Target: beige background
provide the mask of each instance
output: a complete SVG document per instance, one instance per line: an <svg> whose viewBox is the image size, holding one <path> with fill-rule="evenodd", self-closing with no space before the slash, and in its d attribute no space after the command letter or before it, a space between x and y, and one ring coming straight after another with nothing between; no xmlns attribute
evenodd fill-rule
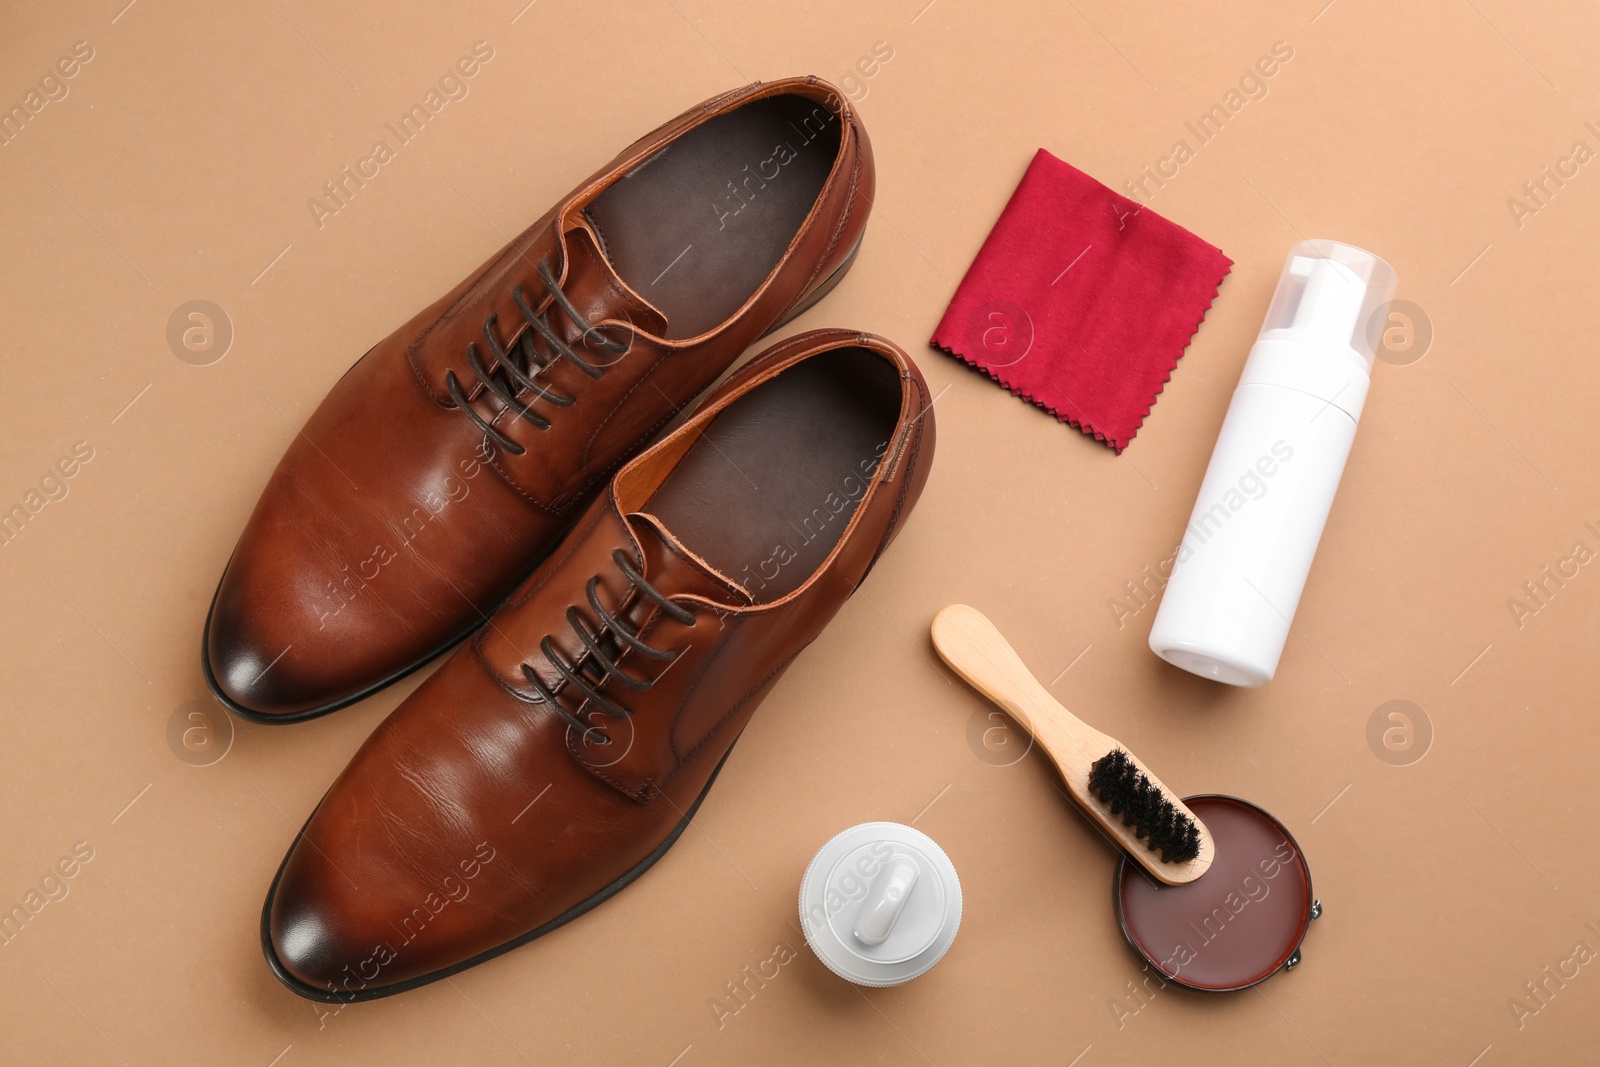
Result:
<svg viewBox="0 0 1600 1067"><path fill-rule="evenodd" d="M1520 1024L1507 1002L1583 942L1600 952L1596 700L1600 565L1586 566L1519 628L1507 601L1582 541L1600 550L1600 475L1594 462L1600 163L1590 163L1519 227L1506 203L1600 121L1600 13L1592 4L1462 0L1400 5L1367 0L1161 4L668 0L350 4L100 0L11 8L0 33L0 101L9 107L81 39L95 56L0 154L0 308L4 308L0 505L18 503L79 440L94 456L0 553L4 819L0 837L0 907L19 903L80 840L94 856L0 953L0 1061L23 1064L415 1064L1008 1063L1526 1063L1593 1062L1600 964L1589 963ZM238 531L284 445L347 365L633 137L700 99L748 80L809 72L840 80L881 40L894 58L853 87L878 154L880 201L854 274L791 329L840 324L884 333L914 352L938 393L939 458L920 508L894 549L758 715L688 835L638 886L557 934L444 984L326 1016L277 985L259 956L257 914L274 865L328 781L416 678L331 718L275 730L241 723L224 759L193 767L168 746L168 722L206 694L196 657L206 603ZM1145 647L1153 607L1117 624L1107 602L1175 543L1287 247L1303 235L1343 239L1386 255L1437 334L1420 363L1379 366L1360 435L1277 680L1263 691L1226 690L1165 667ZM1133 446L1120 458L924 345L952 291L1037 146L1118 187L1154 162L1278 40L1295 56L1151 203L1238 261L1209 317ZM1137 964L1117 934L1108 897L1113 855L1065 803L1037 754L1005 767L968 736L985 705L934 662L926 626L953 600L986 610L1063 702L1124 740L1181 792L1234 791L1275 811L1304 844L1327 914L1310 931L1303 967L1244 994L1206 998L1168 989L1132 1013ZM867 819L912 820L949 850L966 887L967 913L952 952L926 977L891 991L856 991L823 970L792 926L797 881L812 851L837 830ZM455 101L320 230L305 204L480 39L495 56ZM168 350L167 317L194 298L220 304L235 330L225 359L197 368ZM1396 767L1368 747L1368 718L1395 698L1415 702L1435 735L1425 759ZM782 942L799 956L720 1028L709 1001Z"/></svg>

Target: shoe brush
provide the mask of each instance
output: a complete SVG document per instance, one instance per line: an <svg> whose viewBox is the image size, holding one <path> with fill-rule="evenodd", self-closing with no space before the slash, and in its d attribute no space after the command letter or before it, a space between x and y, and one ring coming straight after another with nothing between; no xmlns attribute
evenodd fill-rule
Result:
<svg viewBox="0 0 1600 1067"><path fill-rule="evenodd" d="M994 625L981 613L967 605L951 605L938 612L932 624L932 642L943 660L968 683L995 703L1026 729L1055 764L1076 804L1121 848L1153 878L1167 885L1185 885L1198 879L1211 867L1215 852L1213 836L1186 805L1115 739L1090 727L1057 702L1033 676Z"/></svg>

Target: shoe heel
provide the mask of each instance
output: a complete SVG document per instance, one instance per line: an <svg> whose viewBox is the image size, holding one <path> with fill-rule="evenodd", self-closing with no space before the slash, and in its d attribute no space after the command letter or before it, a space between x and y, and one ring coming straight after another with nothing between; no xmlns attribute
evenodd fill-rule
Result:
<svg viewBox="0 0 1600 1067"><path fill-rule="evenodd" d="M864 233L849 252L845 258L829 277L815 289L799 301L762 335L764 337L780 329L812 307L826 296L836 287L853 265L864 238Z"/></svg>

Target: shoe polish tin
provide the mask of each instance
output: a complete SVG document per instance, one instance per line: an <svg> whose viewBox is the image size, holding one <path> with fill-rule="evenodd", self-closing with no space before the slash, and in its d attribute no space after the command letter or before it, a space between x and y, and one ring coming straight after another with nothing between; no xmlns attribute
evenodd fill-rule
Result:
<svg viewBox="0 0 1600 1067"><path fill-rule="evenodd" d="M1116 911L1125 939L1153 970L1179 985L1206 992L1227 992L1248 988L1300 963L1302 942L1312 921L1321 915L1322 905L1313 892L1309 868L1299 845L1283 824L1258 806L1228 795L1202 795L1183 798L1186 805L1208 828L1216 842L1216 856L1210 869L1198 880L1181 886L1159 885L1126 855L1119 863L1112 888Z"/></svg>
<svg viewBox="0 0 1600 1067"><path fill-rule="evenodd" d="M962 911L961 887L952 862L937 844L915 828L891 822L868 822L849 828L827 842L808 865L799 890L799 912L805 939L824 965L843 978L863 986L884 987L902 984L928 971L945 955L956 935Z"/></svg>

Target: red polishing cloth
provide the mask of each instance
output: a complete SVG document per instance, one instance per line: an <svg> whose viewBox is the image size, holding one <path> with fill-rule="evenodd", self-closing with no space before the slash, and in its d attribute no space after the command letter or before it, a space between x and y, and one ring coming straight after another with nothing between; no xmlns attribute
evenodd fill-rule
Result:
<svg viewBox="0 0 1600 1067"><path fill-rule="evenodd" d="M1135 435L1208 310L1233 262L1218 249L1040 148L958 288L930 343L989 375L1008 390L1121 452Z"/></svg>

